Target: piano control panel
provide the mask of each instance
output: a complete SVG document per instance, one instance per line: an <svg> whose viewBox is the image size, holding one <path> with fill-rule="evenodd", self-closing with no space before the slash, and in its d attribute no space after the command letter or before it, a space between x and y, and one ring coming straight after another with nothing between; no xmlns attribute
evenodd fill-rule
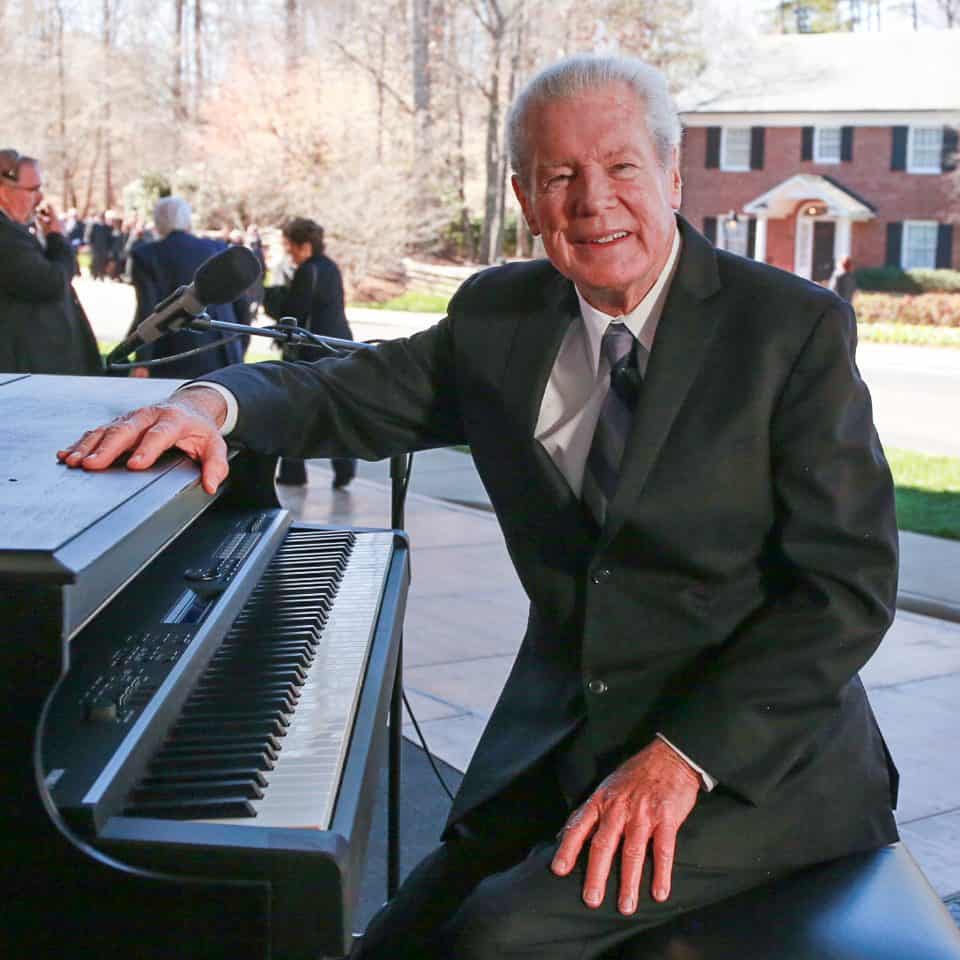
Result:
<svg viewBox="0 0 960 960"><path fill-rule="evenodd" d="M173 541L159 557L112 600L99 616L71 640L69 667L52 699L46 726L54 732L43 741L44 769L55 801L76 826L90 828L99 820L87 815L108 799L108 790L94 802L89 789L113 763L117 790L136 768L139 757L159 735L180 698L170 692L204 669L209 653L202 648L205 635L224 632L243 605L257 578L246 576L255 567L262 572L290 523L281 510L227 512L201 516L185 536ZM211 575L201 582L197 580L198 570ZM123 745L135 733L136 744Z"/></svg>

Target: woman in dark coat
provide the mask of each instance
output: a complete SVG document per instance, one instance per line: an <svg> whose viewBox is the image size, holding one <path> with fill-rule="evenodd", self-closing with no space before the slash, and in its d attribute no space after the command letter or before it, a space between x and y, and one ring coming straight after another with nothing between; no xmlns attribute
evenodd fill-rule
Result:
<svg viewBox="0 0 960 960"><path fill-rule="evenodd" d="M296 267L284 305L284 313L297 320L298 325L316 334L348 340L354 339L345 314L342 277L336 264L324 254L324 228L309 218L294 218L286 223L282 230L284 248ZM306 482L306 471L302 461L282 457L277 479L279 483L302 484ZM331 461L334 472L333 486L334 490L345 488L355 474L356 460L347 458L335 458Z"/></svg>

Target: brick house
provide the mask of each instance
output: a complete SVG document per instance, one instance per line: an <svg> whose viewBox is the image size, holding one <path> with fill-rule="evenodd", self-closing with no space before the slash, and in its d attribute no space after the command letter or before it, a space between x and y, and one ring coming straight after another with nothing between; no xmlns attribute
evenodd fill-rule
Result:
<svg viewBox="0 0 960 960"><path fill-rule="evenodd" d="M718 245L816 280L826 280L841 257L851 255L855 266L960 267L960 238L953 238L960 219L960 172L956 171L960 100L960 31L908 33L853 33L762 37L711 64L697 84L677 97L686 130L681 165L684 182L682 213Z"/></svg>

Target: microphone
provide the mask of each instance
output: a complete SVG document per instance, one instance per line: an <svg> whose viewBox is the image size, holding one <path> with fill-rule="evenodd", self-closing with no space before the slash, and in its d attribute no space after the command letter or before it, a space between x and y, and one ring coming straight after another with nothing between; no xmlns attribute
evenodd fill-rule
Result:
<svg viewBox="0 0 960 960"><path fill-rule="evenodd" d="M107 356L107 365L127 356L138 347L154 342L167 332L176 330L203 313L207 306L231 302L239 297L260 277L262 270L259 261L252 251L242 245L234 245L210 257L196 271L192 283L179 288L155 306L153 312Z"/></svg>

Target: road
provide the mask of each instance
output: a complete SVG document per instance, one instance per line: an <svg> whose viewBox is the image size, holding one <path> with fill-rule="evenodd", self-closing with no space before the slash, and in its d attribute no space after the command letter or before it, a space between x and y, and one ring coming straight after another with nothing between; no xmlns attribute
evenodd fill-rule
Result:
<svg viewBox="0 0 960 960"><path fill-rule="evenodd" d="M874 398L875 418L884 445L960 458L960 349L862 343L858 349L858 364ZM125 334L134 310L133 288L123 283L96 282L84 277L76 281L76 288L99 338L104 342L116 342ZM355 336L360 339L388 338L407 335L435 323L437 315L348 308L348 313ZM270 357L270 348L266 341L255 341L250 351L257 357Z"/></svg>

